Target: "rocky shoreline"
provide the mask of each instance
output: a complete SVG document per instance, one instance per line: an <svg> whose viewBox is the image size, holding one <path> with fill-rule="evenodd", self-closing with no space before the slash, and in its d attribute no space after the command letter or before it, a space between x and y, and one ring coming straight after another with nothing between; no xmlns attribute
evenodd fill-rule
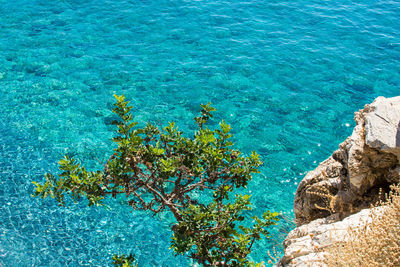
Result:
<svg viewBox="0 0 400 267"><path fill-rule="evenodd" d="M366 105L363 109L355 113L356 125L351 136L347 138L331 156L320 164L316 169L308 173L301 182L296 192L294 203L295 220L297 227L289 233L284 242L284 255L279 262L278 266L324 266L322 259L324 255L324 248L344 239L348 228L365 225L370 219L371 205L382 199L383 195L389 191L390 185L400 182L400 96L391 98L379 97L371 104Z"/></svg>

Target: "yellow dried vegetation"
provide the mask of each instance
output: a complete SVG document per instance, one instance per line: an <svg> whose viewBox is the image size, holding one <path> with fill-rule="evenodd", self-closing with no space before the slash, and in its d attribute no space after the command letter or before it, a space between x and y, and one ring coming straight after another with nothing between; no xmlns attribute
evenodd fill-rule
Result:
<svg viewBox="0 0 400 267"><path fill-rule="evenodd" d="M380 203L378 208L371 209L371 222L360 227L356 227L348 230L348 235L346 240L342 242L336 243L325 250L327 253L323 263L329 266L400 266L400 185L392 186L392 191L388 196L386 201Z"/></svg>

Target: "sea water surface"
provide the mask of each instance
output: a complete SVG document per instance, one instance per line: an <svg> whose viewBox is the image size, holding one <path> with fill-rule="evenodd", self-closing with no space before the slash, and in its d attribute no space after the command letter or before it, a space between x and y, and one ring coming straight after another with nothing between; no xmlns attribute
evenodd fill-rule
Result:
<svg viewBox="0 0 400 267"><path fill-rule="evenodd" d="M140 266L188 266L192 263L182 256L175 257L170 250L170 221L165 218L152 218L149 214L134 212L121 201L107 201L104 208L88 207L84 201L61 208L52 199L44 201L32 198L33 180L42 181L44 172L57 170L57 161L65 153L75 156L93 169L111 153L113 93L124 94L133 102L135 119L139 122L176 121L178 126L189 134L194 130L193 117L197 115L200 103L212 102L218 110L213 125L223 118L233 126L235 146L247 153L255 149L265 163L249 186L256 211L260 213L268 209L280 212L293 219L292 205L295 189L304 175L332 153L351 131L353 126L353 113L380 95L388 97L400 94L400 2L379 0L347 1L281 0L233 1L200 0L196 1L160 0L0 0L0 266L108 266L113 253L135 253ZM268 260L267 251L282 240L282 236L294 225L284 222L272 231L272 240L257 243L251 256L256 261Z"/></svg>

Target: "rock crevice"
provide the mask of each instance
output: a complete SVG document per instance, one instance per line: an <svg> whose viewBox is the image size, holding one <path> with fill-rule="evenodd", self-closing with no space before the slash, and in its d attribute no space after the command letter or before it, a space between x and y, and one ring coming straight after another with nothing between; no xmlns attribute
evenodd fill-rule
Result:
<svg viewBox="0 0 400 267"><path fill-rule="evenodd" d="M317 247L326 246L333 240L340 239L342 231L331 232L333 225L335 229L343 229L363 218L368 216L368 208L382 198L384 194L388 192L390 184L400 182L400 97L389 98L379 97L372 104L368 104L361 110L355 113L355 118L356 125L352 133L329 158L324 161L314 170L309 172L299 185L295 197L294 204L295 222L298 227L289 234L284 243L285 255L279 263L284 266L300 266L307 261L321 256L319 252L308 245L318 239ZM332 239L324 238L328 230ZM308 238L311 233L314 238Z"/></svg>

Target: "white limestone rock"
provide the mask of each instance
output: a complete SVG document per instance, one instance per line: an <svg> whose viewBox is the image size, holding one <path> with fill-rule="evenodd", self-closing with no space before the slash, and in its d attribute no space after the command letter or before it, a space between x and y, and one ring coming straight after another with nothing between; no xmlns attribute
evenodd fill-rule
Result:
<svg viewBox="0 0 400 267"><path fill-rule="evenodd" d="M314 170L309 172L300 183L297 189L294 202L295 221L298 227L289 233L284 242L284 255L278 266L324 266L322 249L346 239L349 228L362 227L371 220L371 209L367 209L381 198L379 191L388 192L390 184L400 183L400 96L392 98L379 97L371 104L367 105L361 110L355 113L356 126L351 134L329 158L324 161ZM383 208L375 208L374 210L383 210Z"/></svg>
<svg viewBox="0 0 400 267"><path fill-rule="evenodd" d="M334 243L344 241L349 238L348 233L349 228L355 229L362 227L371 222L371 215L372 211L369 209L365 209L340 221L337 221L337 215L332 215L326 218L318 219L313 221L308 224L303 225L291 231L288 235L284 242L284 256L279 262L278 266L326 266L323 262L324 257L327 255L323 250ZM375 208L373 212L382 212L383 208Z"/></svg>
<svg viewBox="0 0 400 267"><path fill-rule="evenodd" d="M301 225L316 219L326 217L333 213L340 212L342 216L346 216L366 207L377 200L377 193L380 187L387 191L390 183L400 182L400 167L399 163L400 155L400 131L399 127L400 117L400 97L390 98L379 97L371 105L366 105L364 109L355 113L356 126L353 131L352 135L348 137L330 157L319 165L314 171L309 172L300 183L295 195L294 210L297 225Z"/></svg>
<svg viewBox="0 0 400 267"><path fill-rule="evenodd" d="M369 112L365 118L365 141L367 145L373 148L398 155L400 155L400 133L399 129L400 119L400 96L391 98L378 97L369 107Z"/></svg>

